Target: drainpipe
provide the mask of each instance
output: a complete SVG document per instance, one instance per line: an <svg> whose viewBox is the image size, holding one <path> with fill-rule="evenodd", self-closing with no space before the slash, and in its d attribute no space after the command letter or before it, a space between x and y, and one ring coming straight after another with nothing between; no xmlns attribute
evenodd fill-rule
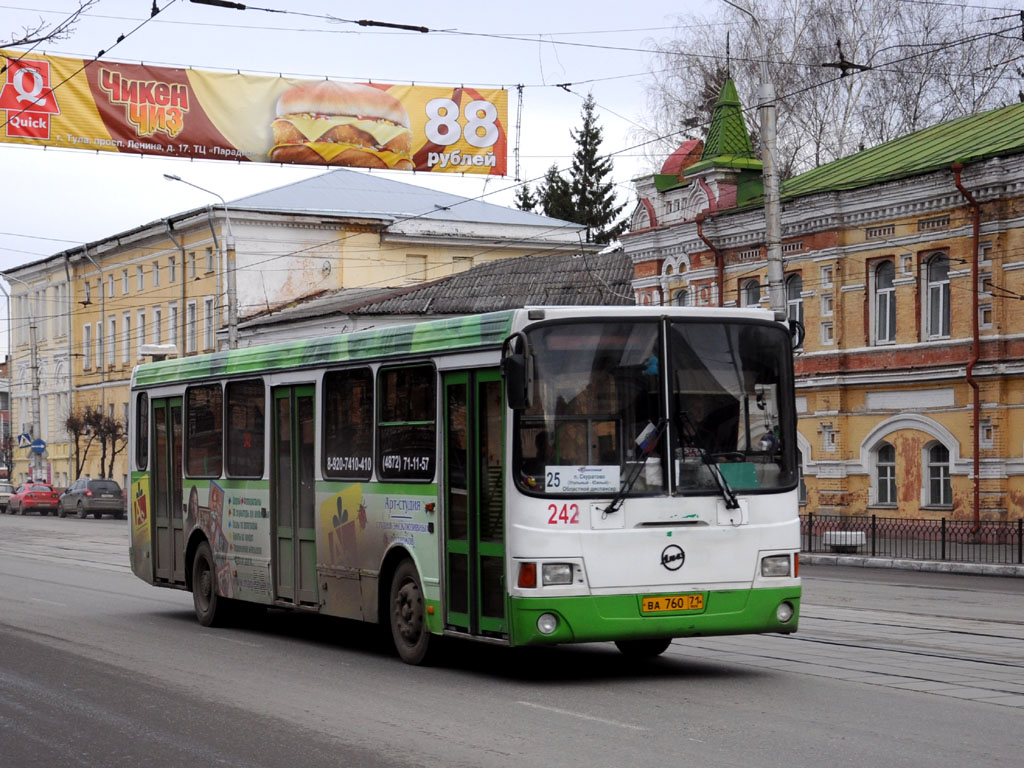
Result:
<svg viewBox="0 0 1024 768"><path fill-rule="evenodd" d="M715 256L718 287L718 307L724 306L724 256L720 250L703 234L703 226L704 216L702 213L697 215L696 220L697 233L703 242L708 246Z"/></svg>
<svg viewBox="0 0 1024 768"><path fill-rule="evenodd" d="M92 256L89 254L88 246L83 246L83 253L85 257L96 269L99 275L99 291L101 302L101 321L100 336L101 340L105 339L107 332L105 312L105 299L106 287L104 283L102 269ZM97 361L100 370L101 412L105 410L105 390L106 392L105 374L107 366L106 359L109 354L106 341L103 341L101 345L103 349L103 359Z"/></svg>
<svg viewBox="0 0 1024 768"><path fill-rule="evenodd" d="M972 288L971 293L972 305L972 348L971 357L966 368L966 380L973 391L973 516L974 524L972 532L977 533L980 528L980 396L979 387L973 375L973 370L980 357L978 280L979 274L980 218L980 207L976 200L961 182L962 163L954 163L952 167L956 187L967 201L972 211L972 247L971 270Z"/></svg>

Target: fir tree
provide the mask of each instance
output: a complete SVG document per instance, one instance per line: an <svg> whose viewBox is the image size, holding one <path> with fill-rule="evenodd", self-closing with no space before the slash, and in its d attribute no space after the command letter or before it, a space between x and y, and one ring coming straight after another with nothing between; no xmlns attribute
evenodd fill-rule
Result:
<svg viewBox="0 0 1024 768"><path fill-rule="evenodd" d="M514 199L514 203L519 210L533 212L537 209L538 201L528 184L523 184L517 191Z"/></svg>
<svg viewBox="0 0 1024 768"><path fill-rule="evenodd" d="M542 210L546 216L580 223L576 217L576 209L572 195L572 186L560 173L556 164L550 167L540 185L538 192L538 197Z"/></svg>
<svg viewBox="0 0 1024 768"><path fill-rule="evenodd" d="M594 112L596 106L592 96L588 94L582 109L582 126L579 131L571 131L571 135L577 144L572 161L570 194L574 210L572 215L563 217L587 227L587 240L596 243L607 243L615 239L625 230L626 224L625 220L615 223L625 206L615 204L615 192L613 183L605 180L612 170L612 162L609 158L600 156L602 132Z"/></svg>

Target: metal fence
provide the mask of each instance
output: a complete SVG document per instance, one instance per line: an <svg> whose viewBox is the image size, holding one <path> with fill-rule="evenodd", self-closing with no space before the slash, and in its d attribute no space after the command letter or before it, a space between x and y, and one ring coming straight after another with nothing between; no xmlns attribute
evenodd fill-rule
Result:
<svg viewBox="0 0 1024 768"><path fill-rule="evenodd" d="M841 553L893 558L998 564L1024 564L1024 519L1000 522L982 521L976 526L972 520L883 518L875 515L860 517L806 514L801 516L801 551L812 553Z"/></svg>

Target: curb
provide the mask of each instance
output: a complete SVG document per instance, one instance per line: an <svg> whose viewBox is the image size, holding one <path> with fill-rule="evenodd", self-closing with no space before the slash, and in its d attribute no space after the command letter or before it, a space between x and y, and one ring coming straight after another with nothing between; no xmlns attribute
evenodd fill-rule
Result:
<svg viewBox="0 0 1024 768"><path fill-rule="evenodd" d="M986 576L1019 577L1024 578L1024 565L971 563L966 562L932 561L850 555L816 554L800 552L800 565L826 565L890 569Z"/></svg>

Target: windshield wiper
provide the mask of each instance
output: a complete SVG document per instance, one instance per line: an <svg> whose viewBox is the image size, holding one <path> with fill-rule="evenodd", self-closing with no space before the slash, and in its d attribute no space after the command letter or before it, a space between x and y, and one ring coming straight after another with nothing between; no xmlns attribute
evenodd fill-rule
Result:
<svg viewBox="0 0 1024 768"><path fill-rule="evenodd" d="M640 450L639 456L626 480L612 501L603 511L603 517L617 512L632 489L644 468L647 456L657 445L668 422L663 417L656 427L649 422L645 429L635 441ZM647 432L653 428L653 433Z"/></svg>
<svg viewBox="0 0 1024 768"><path fill-rule="evenodd" d="M712 460L706 450L699 444L697 430L686 411L679 410L677 414L681 436L692 444L715 481L725 501L726 509L734 510L739 508L739 503L736 496L717 463Z"/></svg>

